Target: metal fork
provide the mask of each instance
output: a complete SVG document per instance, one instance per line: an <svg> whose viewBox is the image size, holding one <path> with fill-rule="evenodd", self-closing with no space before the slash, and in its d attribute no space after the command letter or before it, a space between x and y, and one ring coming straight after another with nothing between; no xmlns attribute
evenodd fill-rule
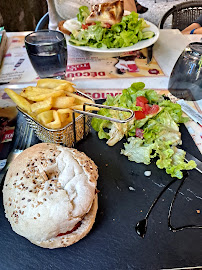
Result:
<svg viewBox="0 0 202 270"><path fill-rule="evenodd" d="M30 147L33 134L33 129L28 126L27 122L25 126L21 125L19 129L19 135L18 135L11 151L8 156L6 165L0 173L0 185L3 178L9 167L11 162L24 150L29 147Z"/></svg>

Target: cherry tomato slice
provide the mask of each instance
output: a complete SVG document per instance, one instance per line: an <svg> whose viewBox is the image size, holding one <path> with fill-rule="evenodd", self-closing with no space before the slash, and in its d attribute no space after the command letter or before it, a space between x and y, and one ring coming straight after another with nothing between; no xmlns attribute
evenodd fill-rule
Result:
<svg viewBox="0 0 202 270"><path fill-rule="evenodd" d="M141 104L139 103L147 104L148 103L148 99L143 96L138 96L136 99L136 106L141 106L137 104Z"/></svg>
<svg viewBox="0 0 202 270"><path fill-rule="evenodd" d="M158 112L159 110L159 105L154 104L154 105L151 106L149 110L149 114L154 114Z"/></svg>
<svg viewBox="0 0 202 270"><path fill-rule="evenodd" d="M143 113L144 111L145 115L148 115L151 107L150 108L149 104L144 104L144 108Z"/></svg>
<svg viewBox="0 0 202 270"><path fill-rule="evenodd" d="M139 120L145 118L145 116L144 112L140 111L135 111L135 116L136 120Z"/></svg>
<svg viewBox="0 0 202 270"><path fill-rule="evenodd" d="M88 29L88 25L86 24L82 24L82 29Z"/></svg>
<svg viewBox="0 0 202 270"><path fill-rule="evenodd" d="M104 26L106 28L111 28L111 24L107 23L105 23Z"/></svg>

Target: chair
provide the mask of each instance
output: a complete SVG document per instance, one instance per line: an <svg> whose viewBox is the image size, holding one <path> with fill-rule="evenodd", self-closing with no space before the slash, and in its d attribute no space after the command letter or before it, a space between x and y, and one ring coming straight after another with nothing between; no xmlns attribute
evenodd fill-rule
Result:
<svg viewBox="0 0 202 270"><path fill-rule="evenodd" d="M164 24L168 17L172 16L172 24L171 28L174 29L179 29L180 31L184 29L200 16L202 13L202 0L197 0L199 1L192 1L184 2L174 6L165 13L161 19L160 23L159 24L159 28L162 29L164 28Z"/></svg>
<svg viewBox="0 0 202 270"><path fill-rule="evenodd" d="M35 31L41 30L45 28L47 28L47 27L49 20L49 13L47 12L39 21L36 26Z"/></svg>

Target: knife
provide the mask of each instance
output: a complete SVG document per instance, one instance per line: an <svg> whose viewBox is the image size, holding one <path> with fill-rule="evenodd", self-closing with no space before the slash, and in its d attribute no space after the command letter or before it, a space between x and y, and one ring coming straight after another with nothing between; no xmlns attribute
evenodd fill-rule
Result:
<svg viewBox="0 0 202 270"><path fill-rule="evenodd" d="M201 114L200 114L189 105L184 101L186 100L181 99L176 102L181 106L181 108L183 111L184 112L192 119L198 124L202 127L202 118Z"/></svg>
<svg viewBox="0 0 202 270"><path fill-rule="evenodd" d="M153 56L153 48L154 44L150 45L152 46L147 47L147 63L148 65L151 61Z"/></svg>
<svg viewBox="0 0 202 270"><path fill-rule="evenodd" d="M197 166L195 169L201 173L202 173L202 162L192 155L190 153L186 152L185 159L186 163L187 162L191 160L195 161L195 162Z"/></svg>

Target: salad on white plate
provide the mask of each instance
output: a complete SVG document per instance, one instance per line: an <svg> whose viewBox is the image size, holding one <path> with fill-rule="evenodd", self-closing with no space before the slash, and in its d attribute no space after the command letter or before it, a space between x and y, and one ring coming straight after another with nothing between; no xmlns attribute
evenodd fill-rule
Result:
<svg viewBox="0 0 202 270"><path fill-rule="evenodd" d="M87 6L81 6L77 15L77 19L72 19L68 20L63 23L63 27L70 32L70 36L68 38L68 43L77 46L84 46L104 50L109 49L120 48L124 48L133 46L139 42L153 38L156 32L148 30L151 26L143 18L139 18L138 14L132 11L129 15L123 16L119 22L112 25L105 22L104 27L102 22L98 20L93 22L87 23L86 22L90 14L90 11ZM155 39L152 44L158 39L158 34ZM142 48L151 45L151 44L144 46L143 44Z"/></svg>

